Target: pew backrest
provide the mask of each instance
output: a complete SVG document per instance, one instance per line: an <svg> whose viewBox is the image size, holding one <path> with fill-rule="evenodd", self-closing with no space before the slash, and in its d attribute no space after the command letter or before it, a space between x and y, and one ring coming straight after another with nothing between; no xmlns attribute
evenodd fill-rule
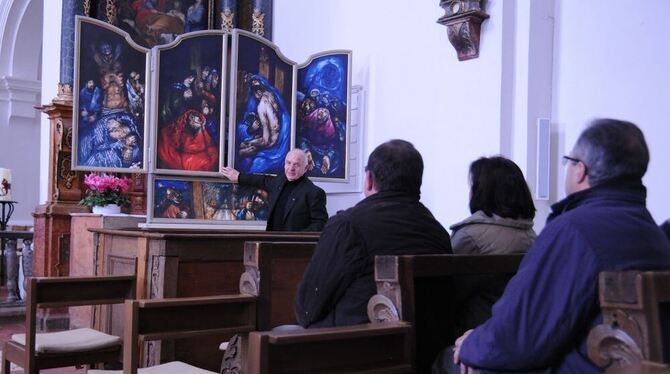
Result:
<svg viewBox="0 0 670 374"><path fill-rule="evenodd" d="M249 336L247 359L249 374L310 373L414 373L411 342L411 326L403 322L390 322L386 324L368 324L342 327L309 329L301 331L278 332L274 331L262 332L252 332Z"/></svg>
<svg viewBox="0 0 670 374"><path fill-rule="evenodd" d="M432 361L439 351L454 342L456 338L466 330L484 322L490 315L491 305L501 296L505 286L509 280L516 272L523 258L523 254L491 255L448 255L421 255L377 256L375 260L375 279L378 293L370 299L368 306L368 317L372 323L386 323L399 320L411 323L415 327L417 370L421 372L428 370Z"/></svg>
<svg viewBox="0 0 670 374"><path fill-rule="evenodd" d="M283 324L295 324L296 320L293 310L293 303L298 285L316 247L316 242L246 242L244 250L244 264L245 270L240 279L240 293L257 297L257 321L256 330L264 331Z"/></svg>
<svg viewBox="0 0 670 374"><path fill-rule="evenodd" d="M136 374L140 363L140 350L144 342L168 339L179 339L209 336L226 336L232 333L247 333L254 330L255 324L256 302L255 298L247 295L227 295L223 296L191 297L183 298L130 300L126 301L123 362L124 374Z"/></svg>

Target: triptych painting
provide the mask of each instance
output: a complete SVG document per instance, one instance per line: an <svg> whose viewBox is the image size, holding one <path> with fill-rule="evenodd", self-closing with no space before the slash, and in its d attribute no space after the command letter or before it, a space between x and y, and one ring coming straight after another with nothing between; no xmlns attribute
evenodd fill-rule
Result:
<svg viewBox="0 0 670 374"><path fill-rule="evenodd" d="M348 172L349 111L351 51L330 51L311 56L306 63L299 65L284 56L276 45L250 32L235 30L231 33L214 30L199 31L196 26L182 29L175 26L170 38L157 40L150 25L166 25L152 15L139 10L134 17L142 19L132 30L123 30L91 18L77 17L76 27L74 116L73 121L73 170L88 171L150 173L148 222L176 222L215 223L239 221L265 221L267 217L266 192L247 189L227 181L220 172L222 166L230 166L244 173L283 174L284 156L294 147L303 149L308 157L310 178L330 182L347 182ZM202 3L197 0L190 4L197 8Z"/></svg>

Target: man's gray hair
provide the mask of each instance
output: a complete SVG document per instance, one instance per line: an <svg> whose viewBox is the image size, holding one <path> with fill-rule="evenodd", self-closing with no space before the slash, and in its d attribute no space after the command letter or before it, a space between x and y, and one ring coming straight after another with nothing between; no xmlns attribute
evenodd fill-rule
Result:
<svg viewBox="0 0 670 374"><path fill-rule="evenodd" d="M305 150L298 148L292 148L287 154L287 155L295 153L295 154L299 154L301 158L304 165L307 165L308 161L307 155L305 151Z"/></svg>
<svg viewBox="0 0 670 374"><path fill-rule="evenodd" d="M646 172L649 161L649 151L642 132L634 123L613 119L594 119L581 134L573 150L573 156L579 159L585 164L591 186L595 186L609 179L625 176L637 178L642 178Z"/></svg>

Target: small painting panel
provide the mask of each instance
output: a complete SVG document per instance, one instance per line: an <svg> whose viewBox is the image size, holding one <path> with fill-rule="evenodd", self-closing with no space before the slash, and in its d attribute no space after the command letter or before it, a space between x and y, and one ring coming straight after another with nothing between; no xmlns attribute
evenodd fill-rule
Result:
<svg viewBox="0 0 670 374"><path fill-rule="evenodd" d="M331 51L312 56L308 62L297 68L296 127L296 147L303 149L307 153L309 169L306 175L317 180L334 181L346 181L348 176L348 158L349 118L351 51Z"/></svg>
<svg viewBox="0 0 670 374"><path fill-rule="evenodd" d="M146 92L149 61L148 50L137 45L122 31L101 21L84 17L77 17L76 24L75 77L74 81L75 89L73 108L73 170L124 172L146 172L146 148L148 143L145 131L145 121L147 117Z"/></svg>
<svg viewBox="0 0 670 374"><path fill-rule="evenodd" d="M268 195L266 191L252 187L209 179L186 177L174 177L152 176L149 191L149 198L151 202L151 208L148 217L148 223L211 224L215 225L250 226L265 226L269 215Z"/></svg>
<svg viewBox="0 0 670 374"><path fill-rule="evenodd" d="M193 201L194 199L193 192L193 181L162 179L154 179L154 198L152 206L153 213L153 217L157 218L174 219L193 219L196 213Z"/></svg>
<svg viewBox="0 0 670 374"><path fill-rule="evenodd" d="M170 43L174 41L179 35L188 32L204 30L211 28L209 24L210 14L210 0L116 0L115 3L117 16L115 25L127 32L138 44L148 47Z"/></svg>
<svg viewBox="0 0 670 374"><path fill-rule="evenodd" d="M230 118L230 130L233 141L232 150L233 167L241 172L278 174L282 172L284 159L291 146L294 79L294 69L295 63L287 59L279 52L278 48L267 40L250 33L239 30L233 30L233 50L236 54L232 57L231 76L232 89L230 106L232 111Z"/></svg>
<svg viewBox="0 0 670 374"><path fill-rule="evenodd" d="M226 36L220 31L205 31L178 38L176 44L157 48L156 57L158 69L157 87L158 95L154 112L156 124L154 132L156 151L154 169L166 174L205 175L217 175L225 157L225 145L222 136L225 132L223 106L225 92L220 74L225 70L224 59Z"/></svg>

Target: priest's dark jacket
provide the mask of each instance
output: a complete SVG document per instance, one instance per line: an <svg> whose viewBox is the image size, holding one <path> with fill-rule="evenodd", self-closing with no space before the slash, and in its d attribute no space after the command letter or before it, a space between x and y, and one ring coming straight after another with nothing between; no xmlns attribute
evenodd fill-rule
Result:
<svg viewBox="0 0 670 374"><path fill-rule="evenodd" d="M315 185L305 175L294 181L288 181L285 175L272 176L240 173L238 182L243 185L250 185L266 190L269 194L269 214L267 226L267 231L321 231L329 217L326 208L326 194L322 189Z"/></svg>

